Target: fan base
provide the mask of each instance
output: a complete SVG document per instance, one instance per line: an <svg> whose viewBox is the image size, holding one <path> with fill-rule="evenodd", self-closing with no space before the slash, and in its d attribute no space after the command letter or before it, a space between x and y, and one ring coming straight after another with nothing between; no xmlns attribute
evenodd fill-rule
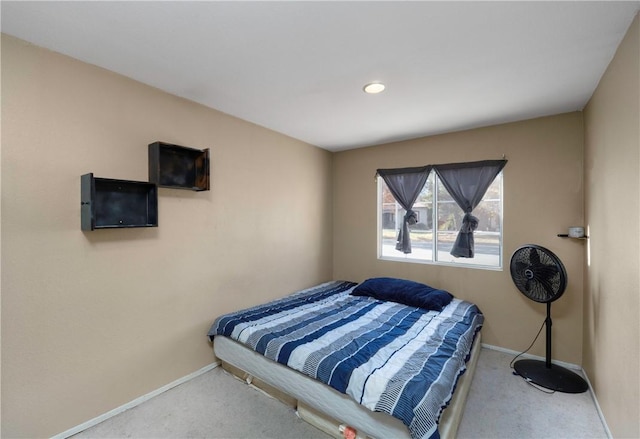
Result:
<svg viewBox="0 0 640 439"><path fill-rule="evenodd" d="M584 379L575 373L561 366L551 363L551 367L547 367L546 362L538 360L519 360L513 365L516 373L531 382L548 389L565 393L583 393L588 389L588 385Z"/></svg>

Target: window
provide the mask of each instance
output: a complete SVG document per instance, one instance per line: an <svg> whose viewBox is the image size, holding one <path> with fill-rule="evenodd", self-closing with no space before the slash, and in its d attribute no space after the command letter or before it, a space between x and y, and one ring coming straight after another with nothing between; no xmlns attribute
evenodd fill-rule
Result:
<svg viewBox="0 0 640 439"><path fill-rule="evenodd" d="M464 213L446 190L435 172L431 172L424 187L412 209L417 213L418 221L415 225L409 226L410 232L412 252L405 254L395 248L399 229L406 212L396 201L382 178L378 178L378 201L379 259L386 259L492 269L502 269L502 216L503 208L502 197L503 183L502 172L499 173L472 214L479 219L478 229L474 232L475 258L455 258L450 253L461 225Z"/></svg>

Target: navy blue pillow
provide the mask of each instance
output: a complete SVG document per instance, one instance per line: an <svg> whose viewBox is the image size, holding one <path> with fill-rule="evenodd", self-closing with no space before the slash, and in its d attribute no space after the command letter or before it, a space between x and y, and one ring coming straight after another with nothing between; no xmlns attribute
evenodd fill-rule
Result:
<svg viewBox="0 0 640 439"><path fill-rule="evenodd" d="M358 296L367 296L375 298L379 300L392 301L415 307L420 307L429 310L441 311L444 307L450 303L453 297L449 292L442 290L433 288L427 285L408 280L384 277L378 278L371 278L358 285L351 293L351 295Z"/></svg>

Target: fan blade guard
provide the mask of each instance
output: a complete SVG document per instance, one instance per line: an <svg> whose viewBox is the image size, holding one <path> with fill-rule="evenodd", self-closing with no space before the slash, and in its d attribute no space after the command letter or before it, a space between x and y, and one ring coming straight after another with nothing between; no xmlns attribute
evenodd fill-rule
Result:
<svg viewBox="0 0 640 439"><path fill-rule="evenodd" d="M533 244L527 244L517 249L511 257L510 270L513 281L520 292L530 299L540 303L545 303L554 301L561 297L566 288L567 280L566 270L560 259L551 251L543 247Z"/></svg>

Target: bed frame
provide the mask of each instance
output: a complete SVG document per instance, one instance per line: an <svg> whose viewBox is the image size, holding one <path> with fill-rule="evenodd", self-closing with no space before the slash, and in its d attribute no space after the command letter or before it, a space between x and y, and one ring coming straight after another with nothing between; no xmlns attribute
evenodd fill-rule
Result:
<svg viewBox="0 0 640 439"><path fill-rule="evenodd" d="M385 413L374 412L362 406L347 396L322 383L286 366L273 361L229 338L221 336L214 336L214 353L221 362L224 368L240 378L297 409L298 414L301 418L328 434L336 438L345 438L343 431L347 426L357 430L357 438L398 438L411 439L407 427L399 420ZM455 439L481 348L481 336L479 332L475 338L465 373L459 378L453 398L441 417L438 429L442 439Z"/></svg>

